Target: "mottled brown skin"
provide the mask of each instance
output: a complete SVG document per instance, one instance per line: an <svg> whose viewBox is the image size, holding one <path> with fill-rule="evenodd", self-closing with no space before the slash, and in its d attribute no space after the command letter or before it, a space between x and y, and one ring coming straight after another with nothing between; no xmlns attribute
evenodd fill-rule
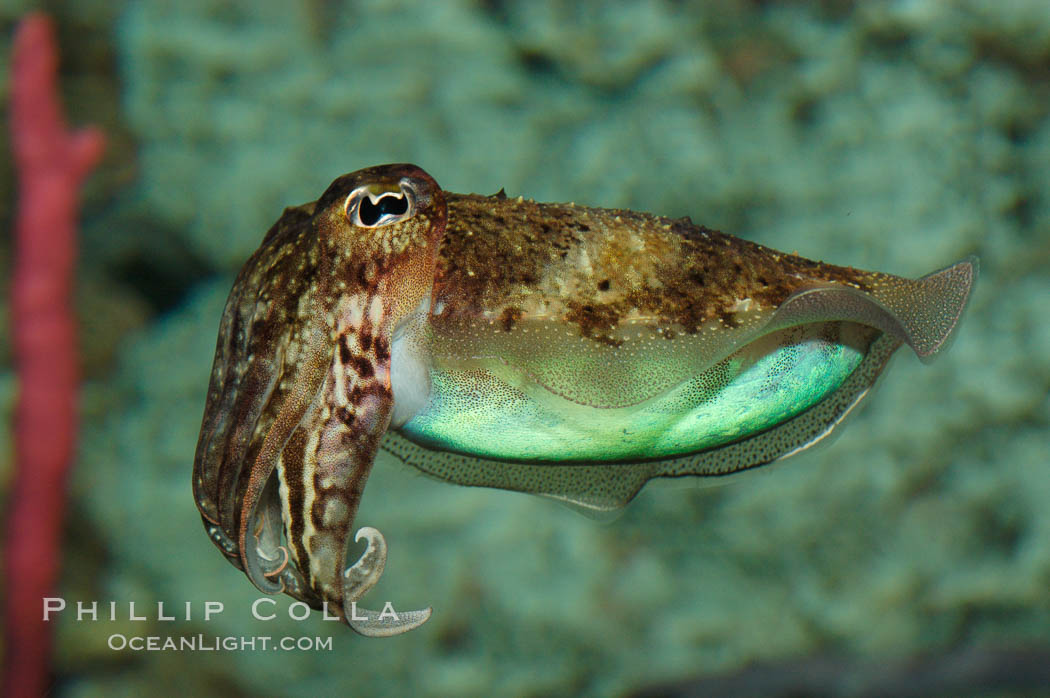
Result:
<svg viewBox="0 0 1050 698"><path fill-rule="evenodd" d="M236 400L238 395L260 396L266 393L270 375L262 370L249 371L248 356L267 356L269 347L297 344L303 340L302 329L308 325L313 303L302 309L299 298L310 292L311 281L318 273L318 239L308 234L308 223L315 207L313 203L288 209L267 233L260 248L243 267L233 287L222 319L193 480L195 497L203 517L212 524L223 524L223 529L234 530L251 472L241 464L254 462L263 443L262 439L252 439L253 433L267 433L291 384L287 381L277 382L266 408L256 415L251 414L258 406L250 400ZM283 354L270 362L269 370L297 373L300 368L295 360L285 361ZM237 548L233 545L224 549L233 564L243 568ZM224 438L204 438L213 434L225 434Z"/></svg>
<svg viewBox="0 0 1050 698"><path fill-rule="evenodd" d="M716 319L732 325L738 299L751 299L760 308L775 308L801 288L823 280L865 290L883 274L833 266L786 254L691 223L688 218L672 219L620 209L599 209L567 204L547 204L502 196L460 195L446 192L449 214L448 228L440 252L433 302L444 319L472 319L481 316L496 317L507 332L522 318L539 315L560 317L579 327L582 335L600 341L612 341L608 334L627 317L644 317L673 337L672 328L693 334L705 323Z"/></svg>
<svg viewBox="0 0 1050 698"><path fill-rule="evenodd" d="M337 179L317 202L287 209L238 276L224 312L194 471L194 493L205 524L215 544L265 592L286 591L316 606L327 600L330 613L347 616L346 604L356 600L343 576L346 549L354 514L392 408L389 368L392 329L427 296L434 273L437 244L445 227L446 209L441 191L426 173L410 165L366 169ZM419 204L411 217L383 227L361 228L350 223L346 209L347 195L365 183L395 192L406 178L415 183ZM381 560L377 570L364 570L360 585L365 591L381 572ZM286 494L278 498L278 483Z"/></svg>
<svg viewBox="0 0 1050 698"><path fill-rule="evenodd" d="M376 529L360 529L369 549L353 566L345 567L348 541L361 494L395 407L390 372L395 333L424 345L446 333L450 355L485 359L492 327L512 360L568 356L563 337L535 341L515 334L527 321L585 338L574 348L600 345L602 360L624 341L620 328L628 324L649 328L675 364L694 370L679 354L689 348L659 340L715 329L711 346L732 351L740 340L736 327L755 332L810 322L857 322L889 334L850 390L795 425L790 421L732 452L709 451L634 470L523 465L517 470L446 458L442 467L421 469L454 482L510 488L582 502L599 481L611 492L591 501L624 503L651 477L721 474L759 465L800 450L823 437L867 390L898 343L907 342L921 358L934 355L955 328L976 274L975 258L917 280L823 264L762 247L691 223L623 210L593 208L444 192L428 174L413 165L386 165L337 178L318 201L286 210L238 275L224 311L194 468L194 495L211 541L264 592L287 592L317 607L324 602L363 635L384 636L418 627L431 612L418 610L392 622L373 612L355 620L351 606L380 578L386 554L385 541ZM579 405L623 407L595 381ZM640 382L628 350L616 394ZM608 375L607 363L597 363L590 377Z"/></svg>

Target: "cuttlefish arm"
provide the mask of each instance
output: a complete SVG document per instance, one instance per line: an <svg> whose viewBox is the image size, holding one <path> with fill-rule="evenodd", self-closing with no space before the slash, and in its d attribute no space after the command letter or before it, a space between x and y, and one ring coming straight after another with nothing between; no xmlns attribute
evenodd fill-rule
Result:
<svg viewBox="0 0 1050 698"><path fill-rule="evenodd" d="M410 630L426 621L431 609L391 614L356 608L356 602L378 581L386 561L386 543L379 530L363 526L354 537L368 544L360 560L346 567L346 550L357 508L381 438L391 419L390 350L393 330L430 295L437 243L448 219L442 192L425 172L406 164L362 170L337 179L317 202L286 211L239 275L224 313L194 470L194 494L212 542L264 593L286 592L318 608L324 605L362 635L387 636Z"/></svg>

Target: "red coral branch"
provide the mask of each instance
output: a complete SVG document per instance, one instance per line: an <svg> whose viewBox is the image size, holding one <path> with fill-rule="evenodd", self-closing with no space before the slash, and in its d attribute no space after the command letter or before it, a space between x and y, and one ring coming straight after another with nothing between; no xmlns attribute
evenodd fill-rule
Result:
<svg viewBox="0 0 1050 698"><path fill-rule="evenodd" d="M49 628L42 620L42 598L54 595L59 565L68 473L72 462L75 435L78 374L74 317L70 301L76 250L76 223L80 184L102 155L104 140L98 129L68 132L62 113L56 81L57 53L53 30L47 17L32 13L19 24L14 41L11 82L11 130L19 187L12 297L13 342L19 386L15 417L15 475L8 512L5 551L5 660L2 695L10 697L41 696L47 691L51 640Z"/></svg>

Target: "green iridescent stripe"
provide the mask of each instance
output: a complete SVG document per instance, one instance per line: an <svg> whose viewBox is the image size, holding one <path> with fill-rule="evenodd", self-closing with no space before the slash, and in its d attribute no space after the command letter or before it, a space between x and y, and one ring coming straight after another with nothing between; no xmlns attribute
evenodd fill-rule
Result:
<svg viewBox="0 0 1050 698"><path fill-rule="evenodd" d="M774 344L770 352L756 356L747 349L659 396L632 407L605 409L583 406L551 396L540 401L489 373L480 386L476 374L468 379L461 370L436 370L431 373L432 389L427 406L400 429L408 437L429 447L497 459L533 461L613 461L671 457L720 445L755 433L792 418L837 389L861 361L863 353L855 344L830 341L817 330L785 334L791 341Z"/></svg>

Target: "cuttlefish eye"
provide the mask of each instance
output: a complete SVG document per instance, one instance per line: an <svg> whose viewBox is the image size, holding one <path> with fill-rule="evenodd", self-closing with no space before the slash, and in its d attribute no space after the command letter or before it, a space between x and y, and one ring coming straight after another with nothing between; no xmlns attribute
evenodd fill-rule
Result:
<svg viewBox="0 0 1050 698"><path fill-rule="evenodd" d="M410 182L403 179L398 185L398 191L385 190L375 185L367 185L357 188L348 195L345 205L345 213L347 218L353 225L363 227L379 227L411 217L415 212L417 198L415 190Z"/></svg>

